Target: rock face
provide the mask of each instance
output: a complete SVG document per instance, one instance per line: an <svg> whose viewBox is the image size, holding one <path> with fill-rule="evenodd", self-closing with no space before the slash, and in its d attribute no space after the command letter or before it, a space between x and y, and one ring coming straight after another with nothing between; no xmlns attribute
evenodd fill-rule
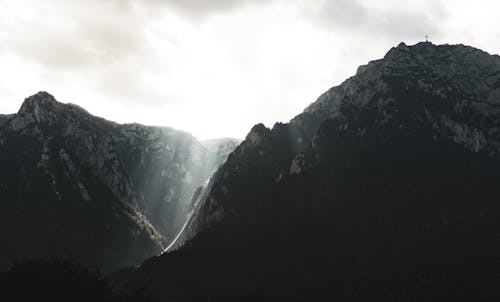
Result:
<svg viewBox="0 0 500 302"><path fill-rule="evenodd" d="M149 260L131 274L127 286L149 289L161 295L181 300L308 301L437 301L497 300L500 296L496 283L499 247L498 234L500 227L500 145L500 57L463 45L434 45L430 43L420 43L412 46L402 44L390 50L384 58L360 67L356 75L328 91L287 124L276 124L271 130L260 124L255 126L213 177L209 189L188 226L188 232L193 239L178 251Z"/></svg>
<svg viewBox="0 0 500 302"><path fill-rule="evenodd" d="M0 251L0 262L5 264L19 256L38 256L58 254L80 257L86 262L106 270L132 264L140 263L143 259L160 253L182 225L191 206L190 200L195 188L202 184L223 157L218 153L207 150L198 140L189 134L169 128L149 127L136 124L119 125L91 115L83 109L75 105L58 103L49 93L41 92L26 99L18 113L10 116L0 116L0 240L10 243Z"/></svg>

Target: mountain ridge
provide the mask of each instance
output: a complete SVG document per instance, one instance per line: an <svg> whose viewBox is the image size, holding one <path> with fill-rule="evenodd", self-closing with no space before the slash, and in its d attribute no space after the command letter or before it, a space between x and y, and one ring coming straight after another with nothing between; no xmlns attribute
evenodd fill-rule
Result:
<svg viewBox="0 0 500 302"><path fill-rule="evenodd" d="M497 90L500 86L500 58L465 46L437 46L430 43L420 43L413 46L401 45L390 50L386 56L358 69L357 75L330 89L287 124L277 123L270 129L261 124L254 126L246 138L233 152L212 178L210 190L188 228L191 239L176 251L149 260L132 272L125 283L127 287L147 289L165 297L189 301L208 298L225 300L298 301L350 300L355 301L388 300L465 301L475 297L480 300L499 296L494 280L499 246L495 240L500 210L498 184L499 116Z"/></svg>
<svg viewBox="0 0 500 302"><path fill-rule="evenodd" d="M145 258L160 253L182 224L189 209L191 195L223 158L220 153L208 150L191 134L166 127L143 126L138 124L119 124L94 116L79 106L60 103L48 92L40 92L27 98L17 113L0 118L0 205L4 212L1 224L4 231L0 235L3 240L14 237L23 229L27 240L20 237L13 240L12 247L0 253L0 262L5 263L17 257L43 255L54 253L82 257L85 263L98 266L106 270L132 264L137 264ZM36 228L37 221L43 221L53 235L48 236ZM58 227L69 230L62 232L56 231ZM40 207L43 200L48 208ZM33 247L37 244L44 247L39 249ZM61 217L66 213L69 219Z"/></svg>
<svg viewBox="0 0 500 302"><path fill-rule="evenodd" d="M243 143L234 153L242 152L246 145L256 148L264 147L265 143L260 146L256 140L269 130L275 133L280 131L287 132L284 144L288 144L295 159L291 161L287 169L283 168L275 169L273 178L277 179L290 172L299 173L305 166L311 164L306 162L307 152L303 153L314 140L316 130L325 120L334 118L339 120L340 127L348 127L347 121L354 118L360 108L372 106L383 112L366 113L372 115L382 115L377 122L386 124L401 113L393 112L397 108L393 108L394 97L405 94L412 84L412 89L423 93L420 97L425 96L427 104L422 104L418 101L412 102L421 108L406 108L417 115L417 119L427 120L435 129L435 135L450 137L456 142L478 151L482 148L489 148L489 152L497 153L500 148L499 134L500 126L491 115L499 113L500 107L496 106L500 99L500 57L491 55L473 47L461 45L435 45L429 42L420 42L412 47L402 43L388 51L384 58L372 61L363 67L355 76L351 77L338 86L334 86L321 95L316 101L305 108L303 112L295 117L287 124L275 124L271 130L260 124L254 126ZM449 112L457 112L457 116L451 118L436 111L436 116L430 116L425 106L433 106L437 104ZM450 91L462 91L464 98L457 105L451 100L446 100L446 93ZM458 119L468 118L472 115L475 119L471 125L461 123ZM447 91L437 90L434 94L431 81ZM489 127L490 134L477 130L485 124ZM474 90L471 96L469 86L463 81L472 83ZM412 74L421 79L414 79L411 85L409 81ZM191 227L190 234L196 233L196 227ZM398 70L408 70L401 75ZM363 126L358 131L365 131ZM424 83L422 79L426 80L430 83ZM390 97L381 98L385 94ZM391 92L388 85L392 85Z"/></svg>

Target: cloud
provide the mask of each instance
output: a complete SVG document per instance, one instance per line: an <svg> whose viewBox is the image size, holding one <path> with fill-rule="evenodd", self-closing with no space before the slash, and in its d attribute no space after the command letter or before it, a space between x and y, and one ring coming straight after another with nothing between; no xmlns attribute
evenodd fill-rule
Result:
<svg viewBox="0 0 500 302"><path fill-rule="evenodd" d="M371 1L351 0L325 0L314 6L306 4L302 8L306 14L310 22L320 26L327 30L344 34L348 34L362 36L376 35L383 38L389 38L403 40L421 38L426 34L435 36L440 34L440 27L439 23L446 15L443 2L439 0L435 1L412 1L411 6L406 2L400 2L389 0L383 0L377 1L377 5L373 5Z"/></svg>
<svg viewBox="0 0 500 302"><path fill-rule="evenodd" d="M94 1L78 2L67 1L59 4L31 2L27 8L2 3L2 8L6 14L2 30L3 53L8 52L20 55L39 64L54 68L75 68L86 67L113 61L132 55L142 55L147 52L147 42L141 31L146 17L135 14L129 10L116 10L117 6L109 2ZM27 9L23 14L16 14L17 9Z"/></svg>
<svg viewBox="0 0 500 302"><path fill-rule="evenodd" d="M32 69L40 69L43 76L49 78L65 77L80 81L82 88L93 89L111 98L119 98L122 102L137 103L151 103L168 102L169 95L144 83L143 75L149 71L156 72L161 68L163 73L168 71L168 63L154 56L154 47L148 38L147 30L151 20L150 15L129 5L124 1L69 1L64 2L54 1L41 3L36 1L0 2L0 17L2 24L0 31L0 55L21 58L24 63L33 65Z"/></svg>
<svg viewBox="0 0 500 302"><path fill-rule="evenodd" d="M270 0L206 0L202 1L188 0L96 0L79 1L75 0L62 1L54 0L43 1L24 0L14 2L0 1L0 56L14 56L42 71L43 77L56 78L58 74L77 79L85 88L132 105L138 103L155 105L160 103L177 102L180 97L175 95L172 87L165 83L172 75L171 64L182 54L184 45L189 42L199 29L204 18L219 13L226 13L245 5L266 3ZM183 32L180 28L187 28L189 32ZM167 20L162 25L155 24ZM160 83L155 87L151 86Z"/></svg>
<svg viewBox="0 0 500 302"><path fill-rule="evenodd" d="M132 5L140 3L148 5L155 10L161 9L166 10L175 10L188 16L195 18L202 18L214 14L227 12L245 5L256 4L258 5L271 2L273 0L151 0L139 1L129 0Z"/></svg>

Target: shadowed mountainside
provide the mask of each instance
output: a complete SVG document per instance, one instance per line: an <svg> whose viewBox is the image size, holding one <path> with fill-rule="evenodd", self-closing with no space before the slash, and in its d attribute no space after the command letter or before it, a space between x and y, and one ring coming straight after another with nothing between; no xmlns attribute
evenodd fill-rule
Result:
<svg viewBox="0 0 500 302"><path fill-rule="evenodd" d="M288 124L277 124L271 129L257 124L214 176L208 193L188 229L194 238L177 251L150 259L139 268L130 271L125 287L151 290L162 296L185 301L198 301L209 299L216 301L321 301L328 300L351 301L482 301L498 299L500 233L500 163L499 159L500 125L500 58L468 46L424 43L408 46L403 43L389 51L384 58L360 67L356 75L328 91Z"/></svg>

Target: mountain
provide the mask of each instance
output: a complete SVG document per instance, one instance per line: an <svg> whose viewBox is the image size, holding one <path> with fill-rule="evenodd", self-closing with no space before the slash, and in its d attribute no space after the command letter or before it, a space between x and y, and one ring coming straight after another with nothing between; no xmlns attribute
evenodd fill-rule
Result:
<svg viewBox="0 0 500 302"><path fill-rule="evenodd" d="M5 264L20 256L45 256L55 254L63 256L80 257L86 263L107 270L139 263L145 258L159 254L174 237L184 222L191 207L191 196L195 190L221 162L223 157L220 153L208 150L193 135L170 128L145 126L137 124L118 124L93 116L76 105L59 103L47 92L39 92L25 100L17 114L0 117L0 241L10 243L0 251L0 263Z"/></svg>
<svg viewBox="0 0 500 302"><path fill-rule="evenodd" d="M500 64L498 56L493 56L474 48L461 45L444 45L438 46L425 42L409 47L403 43L390 50L384 58L359 67L356 75L338 86L330 89L287 124L277 124L270 130L260 123L252 129L245 140L230 157L227 164L219 171L219 178L247 183L237 178L257 173L261 175L254 188L246 188L247 192L258 191L261 185L274 183L288 174L298 174L321 159L317 149L326 126L337 127L334 133L345 136L348 132L359 145L370 145L377 142L392 142L396 133L409 139L411 135L418 135L435 140L441 139L459 144L472 151L486 153L490 156L496 156L500 146L500 124L497 119L500 107ZM212 188L212 195L208 197L210 210L198 215L202 225L193 227L192 233L212 223L211 215L224 211L226 200L232 208L231 188L224 186ZM250 172L238 172L242 168L249 168ZM330 143L338 143L338 138L331 138ZM329 160L341 160L334 157Z"/></svg>
<svg viewBox="0 0 500 302"><path fill-rule="evenodd" d="M383 58L359 67L356 75L326 92L287 124L276 123L272 129L257 124L213 176L205 189L185 232L192 239L179 249L148 260L128 276L125 287L146 289L162 296L183 301L306 301L469 301L497 300L500 296L497 284L499 275L500 189L499 133L500 129L500 57L463 45L434 45L425 41L409 47L403 43L392 49Z"/></svg>

